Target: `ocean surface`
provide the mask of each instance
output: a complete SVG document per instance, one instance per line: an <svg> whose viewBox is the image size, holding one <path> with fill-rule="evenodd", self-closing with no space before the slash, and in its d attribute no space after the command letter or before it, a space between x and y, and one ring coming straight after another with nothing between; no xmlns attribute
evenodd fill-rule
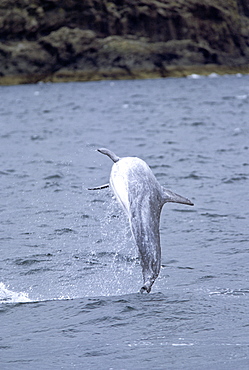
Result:
<svg viewBox="0 0 249 370"><path fill-rule="evenodd" d="M213 74L207 77L192 75L188 78L123 81L106 81L83 83L38 84L0 87L0 356L0 370L33 369L146 370L154 369L199 370L243 370L249 368L249 95L249 75L219 76ZM195 202L194 208L178 204L165 204L161 218L162 268L150 294L140 294L142 275L137 251L132 240L127 219L109 190L90 191L86 188L108 183L112 161L95 150L99 147L107 147L120 156L137 156L146 161L161 184Z"/></svg>

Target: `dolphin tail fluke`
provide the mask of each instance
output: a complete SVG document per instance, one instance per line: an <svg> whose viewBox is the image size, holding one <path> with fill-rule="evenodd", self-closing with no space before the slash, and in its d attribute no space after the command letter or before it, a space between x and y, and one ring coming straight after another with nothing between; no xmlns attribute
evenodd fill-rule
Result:
<svg viewBox="0 0 249 370"><path fill-rule="evenodd" d="M163 197L164 203L170 202L175 203L185 204L188 205L193 206L194 204L193 202L186 198L171 191L167 189L163 188Z"/></svg>
<svg viewBox="0 0 249 370"><path fill-rule="evenodd" d="M109 186L109 182L108 184L106 184L99 186L91 188L88 188L88 190L100 190L106 188L110 187Z"/></svg>

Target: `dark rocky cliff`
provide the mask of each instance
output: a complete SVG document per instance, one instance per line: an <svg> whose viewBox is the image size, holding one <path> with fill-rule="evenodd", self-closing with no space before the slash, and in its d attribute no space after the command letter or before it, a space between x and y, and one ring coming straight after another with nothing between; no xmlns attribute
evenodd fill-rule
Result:
<svg viewBox="0 0 249 370"><path fill-rule="evenodd" d="M35 82L41 80L49 81L76 80L93 80L107 78L136 78L178 75L215 71L222 72L240 71L249 72L249 0L155 0L119 0L110 1L102 0L1 0L0 7L0 83L16 83Z"/></svg>

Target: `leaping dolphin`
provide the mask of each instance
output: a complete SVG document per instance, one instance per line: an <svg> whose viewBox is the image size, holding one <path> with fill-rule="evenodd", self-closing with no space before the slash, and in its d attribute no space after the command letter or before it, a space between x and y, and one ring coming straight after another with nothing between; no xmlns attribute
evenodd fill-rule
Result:
<svg viewBox="0 0 249 370"><path fill-rule="evenodd" d="M150 292L152 286L159 274L161 265L161 252L159 227L161 210L164 204L169 202L185 204L193 206L194 204L189 200L162 187L158 182L148 165L142 159L135 157L126 157L120 158L111 151L105 148L100 148L99 152L106 155L112 159L114 163L111 171L109 183L99 187L89 188L89 190L96 190L106 188L110 185L113 192L116 198L128 215L131 230L135 243L138 248L141 262L143 278L143 285L140 292Z"/></svg>

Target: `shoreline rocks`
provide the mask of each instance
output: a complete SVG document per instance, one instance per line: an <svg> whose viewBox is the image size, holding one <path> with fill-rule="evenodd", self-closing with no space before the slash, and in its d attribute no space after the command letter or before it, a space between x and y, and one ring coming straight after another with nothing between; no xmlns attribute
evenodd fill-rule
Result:
<svg viewBox="0 0 249 370"><path fill-rule="evenodd" d="M88 81L106 79L124 79L184 76L193 73L204 74L215 73L249 73L249 8L247 0L206 0L202 1L192 0L159 0L155 1L119 0L114 1L92 0L79 1L75 0L2 0L0 6L0 84L34 83L40 81Z"/></svg>

